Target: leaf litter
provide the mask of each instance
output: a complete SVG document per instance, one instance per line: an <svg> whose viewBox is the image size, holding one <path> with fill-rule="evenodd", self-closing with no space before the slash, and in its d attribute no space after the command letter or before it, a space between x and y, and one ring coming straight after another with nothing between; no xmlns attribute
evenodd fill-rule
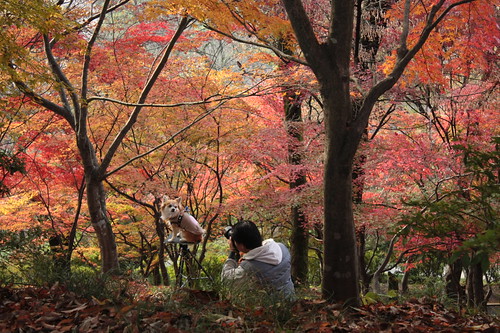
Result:
<svg viewBox="0 0 500 333"><path fill-rule="evenodd" d="M473 332L496 333L500 332L498 318L480 314L467 316L446 308L432 298L412 299L400 304L389 304L377 303L364 306L347 311L337 304L333 304L317 299L300 299L293 304L289 316L277 322L269 310L262 307L248 308L219 299L215 293L188 289L176 295L177 307L166 306L161 302L156 303L150 299L144 300L149 306L141 305L141 300L132 301L124 299L123 304L114 303L109 300L85 299L59 285L50 288L42 287L10 288L0 286L0 333L23 332L51 332L55 333L74 332L204 332L252 332L256 333L277 332L388 332L401 333L424 332Z"/></svg>

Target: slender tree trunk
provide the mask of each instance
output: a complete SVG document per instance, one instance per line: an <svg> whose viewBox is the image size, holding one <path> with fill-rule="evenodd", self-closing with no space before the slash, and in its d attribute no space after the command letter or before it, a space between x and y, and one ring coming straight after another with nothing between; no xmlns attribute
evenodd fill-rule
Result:
<svg viewBox="0 0 500 333"><path fill-rule="evenodd" d="M409 288L408 288L410 272L410 269L407 269L404 273L401 283L401 292L402 294L406 294L408 292Z"/></svg>
<svg viewBox="0 0 500 333"><path fill-rule="evenodd" d="M98 239L101 255L102 271L106 273L118 269L118 257L114 234L107 214L106 205L106 194L101 180L92 179L92 175L88 175L86 170L87 186L87 198L90 216L92 224Z"/></svg>
<svg viewBox="0 0 500 333"><path fill-rule="evenodd" d="M78 132L77 143L84 167L85 181L87 185L87 202L89 211L90 219L99 243L101 258L101 268L104 273L118 270L118 256L114 233L107 213L106 204L106 193L103 184L104 177L99 171L99 165L95 151L89 138L81 132Z"/></svg>
<svg viewBox="0 0 500 333"><path fill-rule="evenodd" d="M305 225L306 221L300 204L293 204L291 208L292 231L291 240L291 249L292 259L291 264L292 276L298 285L307 284L308 270L308 231ZM287 131L291 140L288 151L289 157L289 162L294 166L298 166L302 165L302 155L300 151L303 139L302 130L302 120L300 94L295 94L295 91L291 91L286 94L284 98L285 118L287 126ZM302 186L307 183L303 170L291 174L290 189L300 191Z"/></svg>
<svg viewBox="0 0 500 333"><path fill-rule="evenodd" d="M291 240L292 244L291 248L292 252L291 267L292 276L295 282L298 286L307 285L308 281L308 239L307 230L304 226L304 216L299 207L293 206L291 214L293 226Z"/></svg>
<svg viewBox="0 0 500 333"><path fill-rule="evenodd" d="M158 257L159 263L158 261L159 272L161 272L161 277L164 285L169 286L170 284L170 280L169 276L168 271L165 265L165 226L164 222L160 218L160 213L157 209L155 219L156 231L158 235L159 239L159 246ZM155 207L157 206L155 203Z"/></svg>
<svg viewBox="0 0 500 333"><path fill-rule="evenodd" d="M368 292L370 286L371 278L372 277L368 272L366 268L365 254L366 242L366 228L363 224L362 226L356 228L356 234L358 250L360 276L363 290L362 289L363 293Z"/></svg>

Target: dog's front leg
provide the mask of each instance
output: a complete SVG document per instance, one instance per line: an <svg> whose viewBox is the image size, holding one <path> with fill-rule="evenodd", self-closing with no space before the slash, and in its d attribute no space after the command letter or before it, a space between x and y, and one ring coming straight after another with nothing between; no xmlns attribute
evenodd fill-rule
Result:
<svg viewBox="0 0 500 333"><path fill-rule="evenodd" d="M180 227L176 225L172 225L173 232L171 233L173 234L172 239L173 240L177 241L179 239L181 231Z"/></svg>

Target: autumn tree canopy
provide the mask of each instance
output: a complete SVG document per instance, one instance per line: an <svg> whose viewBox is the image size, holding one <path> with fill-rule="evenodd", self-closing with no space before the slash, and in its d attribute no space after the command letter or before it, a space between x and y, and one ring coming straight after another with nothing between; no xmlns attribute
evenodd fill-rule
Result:
<svg viewBox="0 0 500 333"><path fill-rule="evenodd" d="M103 271L118 269L119 261L138 264L143 275L151 274L164 261L156 199L162 195L181 196L208 232L199 254L203 260L208 243L219 237L222 227L244 217L255 220L267 236L290 240L293 206L302 218L299 226L306 237L314 237L308 246L321 261L322 294L325 299L360 304L360 269L371 275L375 271L356 237L356 227L367 228L367 235L380 237L390 244L383 271L391 260L405 270L424 263L429 249L444 256L452 252L489 262L497 258L495 252L476 254L468 244L478 235L496 235L498 206L493 203L499 185L494 171L484 166L496 158L498 75L496 69L499 33L495 18L496 8L488 0L392 1L239 1L187 0L130 2L106 0L101 3L32 0L21 3L9 0L1 2L0 61L0 229L15 234L34 227L44 231L40 244L57 238L68 262L77 258L93 264L97 245ZM299 117L292 132L284 110L293 104ZM467 209L458 211L458 201L467 201Z"/></svg>

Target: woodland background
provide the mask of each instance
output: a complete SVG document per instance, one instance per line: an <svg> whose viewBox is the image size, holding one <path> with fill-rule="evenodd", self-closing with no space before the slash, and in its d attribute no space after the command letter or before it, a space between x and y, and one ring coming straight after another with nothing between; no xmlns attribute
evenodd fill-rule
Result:
<svg viewBox="0 0 500 333"><path fill-rule="evenodd" d="M327 328L342 314L329 301L348 301L347 296L334 297L325 268L341 256L326 251L330 209L325 198L325 148L333 137L325 121L330 118L322 74L310 66L310 56L287 18L291 10L277 1L77 1L9 0L1 2L0 61L0 280L3 295L20 305L18 286L56 286L48 291L26 291L52 294L73 313L81 313L92 308L77 297L94 297L95 306L105 307L138 297L151 297L188 300L218 300L226 317L215 318L234 328L245 326L224 301L235 299L217 280L228 247L222 229L243 218L256 222L265 237L285 242L294 255L293 273L304 308L321 306L329 315L312 323ZM350 107L346 130L362 115L367 117L347 176L352 185L353 238L341 237L356 254L354 289L355 304L368 306L423 295L439 298L428 302L421 299L407 309L375 308L394 316L415 313L436 301L462 309L481 309L494 300L499 275L498 256L500 233L498 222L499 172L498 53L498 4L493 1L420 1L354 0L352 35L346 48ZM158 210L161 195L180 197L207 232L204 241L191 250L216 281L193 280L187 296L170 295L178 288L178 249L164 244L166 232ZM373 109L365 113L367 91L391 75L422 35L434 7L442 17L392 88L373 101ZM302 1L313 32L322 45L339 43L330 32L340 2ZM109 310L119 318L133 309ZM333 292L351 287L336 283ZM293 9L297 1L283 1Z"/></svg>

